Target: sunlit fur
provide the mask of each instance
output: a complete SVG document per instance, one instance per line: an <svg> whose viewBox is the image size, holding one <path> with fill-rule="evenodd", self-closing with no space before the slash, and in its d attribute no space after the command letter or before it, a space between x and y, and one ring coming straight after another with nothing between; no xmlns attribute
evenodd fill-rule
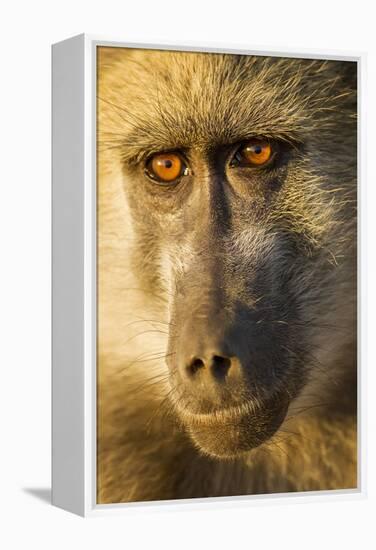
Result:
<svg viewBox="0 0 376 550"><path fill-rule="evenodd" d="M354 63L102 48L98 49L98 485L98 503L349 488L356 487L356 261L356 69ZM233 460L217 460L196 447L175 407L166 361L171 311L177 278L186 271L197 253L184 238L178 242L162 241L153 230L143 230L129 203L130 171L138 168L151 153L178 147L206 149L214 145L242 141L255 136L274 139L301 149L293 165L287 166L284 181L273 202L273 207L255 219L251 208L249 228L242 228L223 243L228 257L252 278L256 266L270 256L273 260L277 274L289 268L289 259L275 243L281 233L296 241L302 263L293 273L294 300L299 304L299 329L304 337L304 349L288 349L290 356L304 357L293 375L297 385L304 380L298 395L292 400L286 419L276 434L262 445ZM242 282L234 280L233 292L242 295ZM160 211L161 223L169 224L169 212ZM262 296L246 297L253 307ZM145 219L151 215L145 202Z"/></svg>

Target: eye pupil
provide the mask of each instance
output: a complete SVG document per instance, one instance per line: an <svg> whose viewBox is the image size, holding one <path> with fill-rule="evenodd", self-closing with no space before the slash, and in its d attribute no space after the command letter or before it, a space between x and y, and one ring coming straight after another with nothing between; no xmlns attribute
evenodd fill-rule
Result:
<svg viewBox="0 0 376 550"><path fill-rule="evenodd" d="M259 145L258 145L254 147L254 153L259 154L262 152L262 147Z"/></svg>
<svg viewBox="0 0 376 550"><path fill-rule="evenodd" d="M171 168L173 164L171 160L165 160L164 162L164 166L167 168Z"/></svg>

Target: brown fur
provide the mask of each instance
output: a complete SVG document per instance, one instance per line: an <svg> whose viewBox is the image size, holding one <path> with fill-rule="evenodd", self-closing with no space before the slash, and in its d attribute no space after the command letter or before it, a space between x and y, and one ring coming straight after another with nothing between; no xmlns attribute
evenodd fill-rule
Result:
<svg viewBox="0 0 376 550"><path fill-rule="evenodd" d="M356 402L356 293L355 276L356 237L354 205L356 197L356 80L353 63L100 48L98 67L98 423L98 503L350 488L357 485ZM272 438L243 456L229 460L219 460L204 453L191 438L182 417L176 414L165 359L168 346L168 324L171 318L173 282L185 272L185 263L198 253L184 235L179 242L167 243L152 227L142 239L135 205L137 189L131 190L139 166L150 153L173 148L195 148L204 153L212 147L247 139L256 135L278 140L300 151L286 170L284 184L273 199L272 208L264 208L262 191L253 197L260 206L258 213L246 212L254 232L239 228L234 239L224 241L230 258L242 258L242 268L252 279L255 266L273 253L277 273L287 271L289 260L276 250L275 235L289 234L299 253L294 269L293 297L299 305L299 331L293 334L297 346L288 352L305 358L290 375L298 389L282 425ZM137 208L158 210L165 230L172 224L169 208L146 197ZM232 291L242 298L246 290L235 280ZM300 335L305 342L303 352L299 346Z"/></svg>

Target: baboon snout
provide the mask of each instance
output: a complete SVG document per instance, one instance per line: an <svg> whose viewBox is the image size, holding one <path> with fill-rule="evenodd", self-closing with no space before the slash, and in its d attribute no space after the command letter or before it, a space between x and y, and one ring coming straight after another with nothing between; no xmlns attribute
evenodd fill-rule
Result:
<svg viewBox="0 0 376 550"><path fill-rule="evenodd" d="M282 300L273 299L263 272L248 283L247 292L243 292L242 299L232 291L231 285L220 276L224 269L220 263L213 262L208 269L203 260L198 268L186 273L184 278L178 282L171 309L168 353L167 357L173 398L179 407L196 414L215 414L221 410L240 407L247 403L255 406L266 396L272 396L280 384L280 380L287 372L288 357L283 345L287 338L288 325L272 321L281 318L280 306ZM268 299L255 303L256 297L268 292ZM215 277L220 281L215 284Z"/></svg>

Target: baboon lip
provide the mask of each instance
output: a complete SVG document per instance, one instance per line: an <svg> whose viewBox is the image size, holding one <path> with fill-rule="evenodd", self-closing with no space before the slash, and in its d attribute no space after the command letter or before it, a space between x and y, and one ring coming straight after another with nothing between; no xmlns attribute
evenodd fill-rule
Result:
<svg viewBox="0 0 376 550"><path fill-rule="evenodd" d="M253 400L245 401L236 405L220 408L216 408L209 412L196 412L187 407L182 406L181 402L174 405L180 417L183 421L193 426L211 425L215 426L219 423L233 422L240 421L245 417L256 418L268 411L278 410L282 408L287 408L290 401L286 396L282 397L278 394L270 396L268 399L260 400Z"/></svg>
<svg viewBox="0 0 376 550"><path fill-rule="evenodd" d="M210 425L216 426L216 424L230 421L234 421L248 415L256 415L259 407L251 402L247 402L238 405L229 407L216 409L211 412L201 413L193 412L180 406L177 406L177 410L183 421L193 426Z"/></svg>

